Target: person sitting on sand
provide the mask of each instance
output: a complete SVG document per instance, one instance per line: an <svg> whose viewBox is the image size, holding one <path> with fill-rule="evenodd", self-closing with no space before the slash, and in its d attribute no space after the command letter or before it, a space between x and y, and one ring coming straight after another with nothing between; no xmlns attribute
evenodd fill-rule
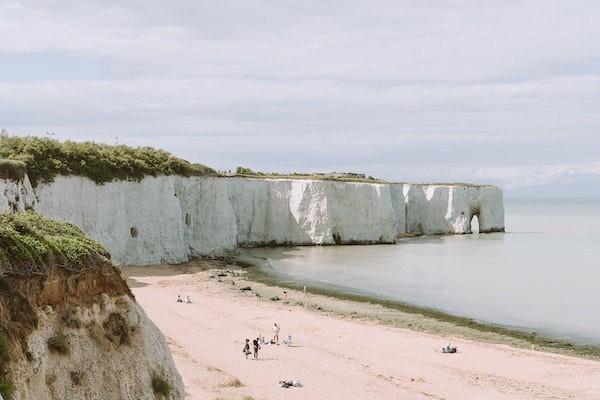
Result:
<svg viewBox="0 0 600 400"><path fill-rule="evenodd" d="M280 327L276 324L278 323L274 323L273 328L272 328L274 336L273 337L273 341L276 343L274 344L279 344L279 337Z"/></svg>
<svg viewBox="0 0 600 400"><path fill-rule="evenodd" d="M254 359L258 359L258 352L261 347L260 346L259 339L257 338L253 340L254 358Z"/></svg>
<svg viewBox="0 0 600 400"><path fill-rule="evenodd" d="M302 388L303 386L301 382L297 380L288 380L284 381L280 381L279 383L283 389L284 388L297 387Z"/></svg>
<svg viewBox="0 0 600 400"><path fill-rule="evenodd" d="M284 338L283 343L287 345L291 345L292 343L292 336L290 335L289 334L287 340L285 339Z"/></svg>
<svg viewBox="0 0 600 400"><path fill-rule="evenodd" d="M188 295L187 294L185 303L190 304L192 303L191 297Z"/></svg>
<svg viewBox="0 0 600 400"><path fill-rule="evenodd" d="M178 294L176 302L181 303L183 303L183 299L182 299L180 294Z"/></svg>
<svg viewBox="0 0 600 400"><path fill-rule="evenodd" d="M451 343L448 343L447 346L442 349L443 353L455 353L457 352L457 348L456 346L452 346Z"/></svg>
<svg viewBox="0 0 600 400"><path fill-rule="evenodd" d="M243 348L243 353L245 354L245 358L248 359L248 356L251 354L250 347L249 339L246 339L245 342L245 344Z"/></svg>

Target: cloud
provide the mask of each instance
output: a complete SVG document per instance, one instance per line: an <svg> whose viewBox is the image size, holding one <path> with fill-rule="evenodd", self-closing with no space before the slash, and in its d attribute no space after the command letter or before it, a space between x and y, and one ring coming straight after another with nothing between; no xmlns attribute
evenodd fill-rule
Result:
<svg viewBox="0 0 600 400"><path fill-rule="evenodd" d="M156 0L79 2L63 0L50 7L46 1L7 1L0 4L0 54L5 61L0 69L0 119L3 127L18 134L41 134L50 130L63 139L111 141L117 136L125 143L163 147L189 159L228 169L240 165L269 170L356 170L394 180L490 180L511 188L568 176L562 166L592 165L599 161L600 87L600 4L583 1L490 1L472 2L354 1L336 2L222 1L218 2L174 0L168 3ZM572 176L589 174L585 168L573 169Z"/></svg>
<svg viewBox="0 0 600 400"><path fill-rule="evenodd" d="M600 178L600 162L592 163L579 163L559 165L535 166L519 166L494 168L478 171L479 179L492 180L504 183L504 187L508 189L515 189L524 187L548 185L553 184L559 185L576 183L584 181L590 178Z"/></svg>

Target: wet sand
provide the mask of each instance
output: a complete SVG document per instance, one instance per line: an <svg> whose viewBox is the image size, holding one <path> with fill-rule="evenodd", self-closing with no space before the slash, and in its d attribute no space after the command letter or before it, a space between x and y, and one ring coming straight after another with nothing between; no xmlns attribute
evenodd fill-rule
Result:
<svg viewBox="0 0 600 400"><path fill-rule="evenodd" d="M600 362L518 348L508 345L512 340L487 334L480 337L469 335L468 329L372 304L361 303L310 294L249 281L233 266L228 267L230 272L208 269L223 263L203 261L184 266L126 267L123 271L138 301L166 336L185 384L189 399L327 399L340 398L365 399L600 399ZM294 345L264 346L257 361L245 359L242 350L245 338L271 335L273 321L281 326L281 339L292 334ZM304 384L303 388L282 389L277 382L284 379L298 379ZM458 354L443 354L440 348L449 341L459 346ZM175 303L178 294L191 296L193 304ZM252 290L243 291L239 289L250 286ZM282 300L269 300L276 295Z"/></svg>

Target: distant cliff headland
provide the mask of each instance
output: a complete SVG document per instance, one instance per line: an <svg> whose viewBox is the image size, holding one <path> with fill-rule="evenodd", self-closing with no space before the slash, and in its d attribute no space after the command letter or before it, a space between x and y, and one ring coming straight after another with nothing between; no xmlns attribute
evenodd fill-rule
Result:
<svg viewBox="0 0 600 400"><path fill-rule="evenodd" d="M277 245L312 245L393 243L402 235L471 233L471 221L477 215L480 233L504 231L504 212L502 190L490 185L390 183L357 174L302 174L284 175L259 173L242 168L231 174L220 174L211 168L174 157L168 152L145 147L112 146L94 143L59 142L48 138L1 136L0 141L0 210L22 211L30 208L48 216L73 223L106 247L116 261L125 264L176 263L199 257L217 257L234 255L238 247Z"/></svg>

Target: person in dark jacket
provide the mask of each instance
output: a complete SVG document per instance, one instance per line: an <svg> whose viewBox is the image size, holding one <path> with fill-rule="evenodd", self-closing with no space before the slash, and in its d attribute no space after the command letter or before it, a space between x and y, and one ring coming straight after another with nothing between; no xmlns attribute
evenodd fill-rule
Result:
<svg viewBox="0 0 600 400"><path fill-rule="evenodd" d="M257 338L253 340L253 341L254 359L258 359L258 352L261 347L260 346L259 339Z"/></svg>

